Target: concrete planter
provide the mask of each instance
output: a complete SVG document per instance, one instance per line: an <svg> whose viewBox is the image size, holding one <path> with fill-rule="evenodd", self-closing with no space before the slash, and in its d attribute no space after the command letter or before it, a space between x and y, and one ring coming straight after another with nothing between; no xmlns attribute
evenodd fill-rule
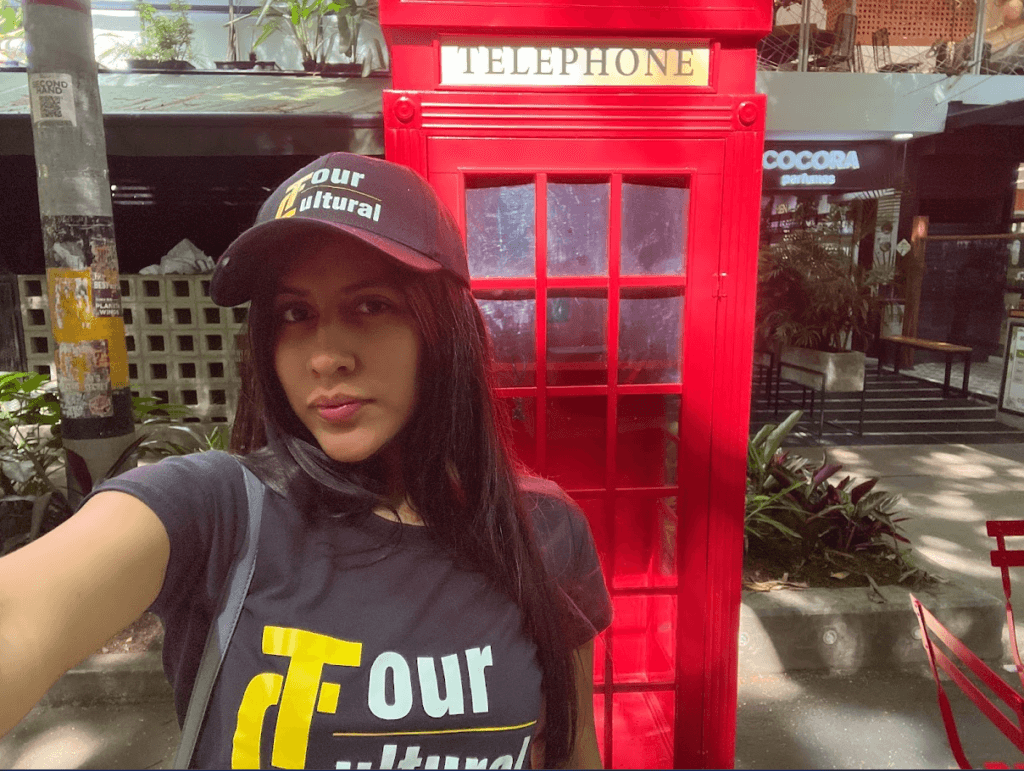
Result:
<svg viewBox="0 0 1024 771"><path fill-rule="evenodd" d="M821 390L821 375L825 380L824 391L829 392L859 392L864 390L865 374L865 353L858 351L850 351L833 353L789 346L783 346L780 353L781 375L784 379L817 390Z"/></svg>
<svg viewBox="0 0 1024 771"><path fill-rule="evenodd" d="M882 586L885 603L872 602L866 588L783 590L767 592L744 592L740 615L739 670L742 675L773 674L796 670L825 670L836 672L864 669L918 669L927 663L918 623L910 602L910 590L897 586ZM958 637L983 660L998 661L1003 657L1002 631L1005 619L1004 602L976 588L940 583L912 592Z"/></svg>

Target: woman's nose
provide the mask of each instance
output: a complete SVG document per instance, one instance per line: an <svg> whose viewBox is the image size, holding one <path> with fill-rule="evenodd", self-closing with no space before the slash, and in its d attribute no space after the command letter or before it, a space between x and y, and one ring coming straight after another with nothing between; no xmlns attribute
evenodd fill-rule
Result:
<svg viewBox="0 0 1024 771"><path fill-rule="evenodd" d="M356 358L352 344L344 338L347 336L336 334L337 330L330 330L325 327L320 327L317 332L309 362L311 370L316 374L322 376L329 376L338 372L347 373L353 372L356 366Z"/></svg>

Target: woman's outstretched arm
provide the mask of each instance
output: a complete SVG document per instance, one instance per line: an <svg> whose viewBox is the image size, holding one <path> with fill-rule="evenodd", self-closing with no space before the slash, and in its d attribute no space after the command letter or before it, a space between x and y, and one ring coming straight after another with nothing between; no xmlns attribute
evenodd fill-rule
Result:
<svg viewBox="0 0 1024 771"><path fill-rule="evenodd" d="M153 510L132 495L108 490L94 496L75 515L51 532L0 560L0 737L7 733L39 700L63 673L102 646L104 642L141 615L156 598L162 586L171 547L165 528Z"/></svg>

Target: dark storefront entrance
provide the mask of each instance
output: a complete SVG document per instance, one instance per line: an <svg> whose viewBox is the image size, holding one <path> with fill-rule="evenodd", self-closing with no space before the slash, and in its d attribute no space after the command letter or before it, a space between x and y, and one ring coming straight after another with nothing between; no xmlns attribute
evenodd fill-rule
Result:
<svg viewBox="0 0 1024 771"><path fill-rule="evenodd" d="M914 216L929 217L917 336L971 346L975 362L1003 356L1007 301L1023 287L1011 269L1020 259L1018 242L1004 237L1015 229L1014 200L1019 167L1024 158L1024 105L1020 102L984 107L951 103L945 133L917 139L908 144L907 164L916 183L905 191L901 207L900 236L910 233Z"/></svg>

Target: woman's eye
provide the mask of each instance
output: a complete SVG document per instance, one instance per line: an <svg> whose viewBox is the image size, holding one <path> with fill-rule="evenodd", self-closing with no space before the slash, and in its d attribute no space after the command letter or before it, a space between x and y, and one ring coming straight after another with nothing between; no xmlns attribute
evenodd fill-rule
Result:
<svg viewBox="0 0 1024 771"><path fill-rule="evenodd" d="M357 313L367 315L377 315L391 310L394 306L390 301L382 298L367 298L359 301L356 306Z"/></svg>
<svg viewBox="0 0 1024 771"><path fill-rule="evenodd" d="M283 308L279 311L280 317L284 322L293 323L304 321L309 318L309 314L307 310L301 306L291 305Z"/></svg>

